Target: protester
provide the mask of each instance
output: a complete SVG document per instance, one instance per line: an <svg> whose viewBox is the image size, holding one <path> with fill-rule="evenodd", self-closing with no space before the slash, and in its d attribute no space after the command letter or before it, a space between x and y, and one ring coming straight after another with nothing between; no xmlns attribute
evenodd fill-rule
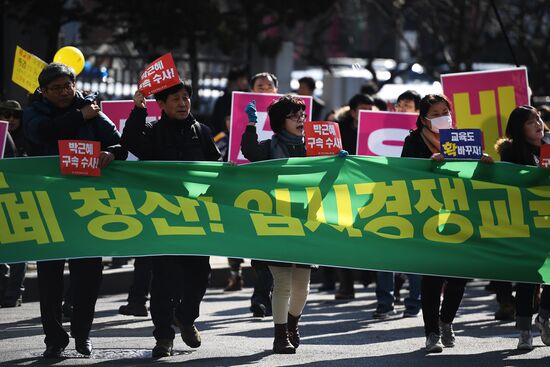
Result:
<svg viewBox="0 0 550 367"><path fill-rule="evenodd" d="M273 286L273 280L272 275L267 266L263 263L252 260L251 264L256 275L253 293L251 299L251 305L250 310L254 317L263 317L272 315L272 310L271 293ZM262 72L253 76L250 81L251 91L255 93L277 93L278 89L278 80L275 75L267 72Z"/></svg>
<svg viewBox="0 0 550 367"><path fill-rule="evenodd" d="M502 161L523 165L534 166L540 166L540 148L543 143L544 131L544 123L536 109L528 105L523 105L514 109L510 115L505 133L505 137L496 142L495 148L500 155ZM516 327L520 332L517 350L533 350L533 344L532 329L533 301L538 285L530 283L516 283L515 307L516 313ZM550 286L544 285L539 307L539 311L534 323L541 332L541 339L545 345L550 346L550 326L549 322L550 312Z"/></svg>
<svg viewBox="0 0 550 367"><path fill-rule="evenodd" d="M297 93L299 95L308 96L312 96L312 112L311 121L320 121L323 115L323 111L325 104L323 100L315 96L314 93L316 87L316 83L314 79L310 77L303 77L298 80L299 86Z"/></svg>
<svg viewBox="0 0 550 367"><path fill-rule="evenodd" d="M423 275L421 283L421 302L426 340L426 352L431 353L442 352L442 347L455 347L455 337L452 324L462 299L467 280L460 278L433 276ZM420 101L419 114L416 124L417 128L406 137L402 152L401 157L424 158L430 158L441 161L443 157L440 152L439 129L448 129L452 127L450 103L444 95L428 94ZM484 155L481 161L489 163L493 161L491 157ZM440 299L443 293L443 300Z"/></svg>
<svg viewBox="0 0 550 367"><path fill-rule="evenodd" d="M400 112L417 113L419 112L419 106L421 99L421 97L419 93L413 90L407 90L398 96L397 101L395 107L396 112Z"/></svg>
<svg viewBox="0 0 550 367"><path fill-rule="evenodd" d="M181 81L176 85L158 92L154 96L162 111L161 119L153 123L146 123L147 113L144 94L137 90L134 95L135 106L126 122L121 141L124 147L141 160L186 161L219 161L221 156L213 140L210 128L196 121L191 112L191 103L192 89L188 82ZM175 335L172 323L176 324L180 330L182 339L189 347L196 348L201 345L200 335L195 325L195 320L199 317L200 304L206 291L210 272L209 256L158 256L153 258L153 275L151 291L150 311L155 328L153 334L156 340L156 344L152 351L152 357L157 358L173 355L173 342Z"/></svg>
<svg viewBox="0 0 550 367"><path fill-rule="evenodd" d="M99 107L95 102L96 94L85 97L75 86L76 77L73 69L61 63L51 63L40 72L38 80L40 88L34 94L30 106L26 108L23 114L23 122L25 134L32 146L32 155L58 155L58 139L92 140L101 142L101 150L98 167L105 169L113 159L126 159L127 153L119 144L120 136L114 124L101 112ZM73 310L71 320L71 336L75 338L76 352L89 356L92 351L92 344L89 336L94 316L94 310L102 277L102 257L69 259L70 280L73 287ZM47 358L58 358L69 343L69 338L62 325L63 275L65 260L54 261L41 261L37 263L41 318L44 331L46 348L43 356Z"/></svg>
<svg viewBox="0 0 550 367"><path fill-rule="evenodd" d="M256 130L257 117L255 101L250 102L246 107L249 123L242 137L241 147L244 157L253 162L271 159L307 156L303 135L304 123L306 119L305 108L305 103L299 98L288 95L273 102L268 109L271 129L275 132L272 138L259 142ZM304 308L309 291L310 273L311 266L274 262L261 262L269 266L273 279L273 293L272 304L275 335L273 346L273 352L283 354L293 354L299 346L300 340L298 329L298 322Z"/></svg>
<svg viewBox="0 0 550 367"><path fill-rule="evenodd" d="M378 110L372 97L365 94L355 94L348 103L349 109L340 109L336 119L338 121L342 140L343 149L353 155L357 154L357 135L360 110ZM355 298L355 290L354 285L355 275L355 271L351 269L344 269L342 268L338 270L338 275L340 282L338 291L335 294L335 299L340 300L347 300ZM361 275L364 279L363 282L366 287L371 281L375 274L374 272L366 271L361 271Z"/></svg>
<svg viewBox="0 0 550 367"><path fill-rule="evenodd" d="M127 304L119 306L119 314L130 316L143 317L148 317L148 310L146 304L148 300L148 296L151 290L152 273L153 265L153 258L148 256L143 256L141 257L136 257L134 263L133 280L128 293Z"/></svg>

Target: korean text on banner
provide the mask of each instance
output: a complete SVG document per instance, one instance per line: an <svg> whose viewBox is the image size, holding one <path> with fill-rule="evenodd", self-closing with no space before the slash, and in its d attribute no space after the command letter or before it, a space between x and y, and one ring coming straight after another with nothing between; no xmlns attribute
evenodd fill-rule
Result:
<svg viewBox="0 0 550 367"><path fill-rule="evenodd" d="M180 78L171 53L168 53L157 59L145 68L144 72L141 74L138 88L144 96L148 96L166 89L179 83Z"/></svg>
<svg viewBox="0 0 550 367"><path fill-rule="evenodd" d="M338 123L334 122L318 121L313 122L308 122L304 123L304 131L307 156L324 156L336 154L342 150L342 141Z"/></svg>
<svg viewBox="0 0 550 367"><path fill-rule="evenodd" d="M445 158L454 159L474 159L476 160L481 158L483 153L482 144L482 137L481 130L477 129L440 129L440 150Z"/></svg>
<svg viewBox="0 0 550 367"><path fill-rule="evenodd" d="M101 147L101 143L96 141L76 140L58 140L61 173L69 175L90 176L100 176L101 172L98 166Z"/></svg>
<svg viewBox="0 0 550 367"><path fill-rule="evenodd" d="M400 157L405 138L409 135L409 131L416 128L416 121L419 114L409 113L386 112L372 111L360 111L359 115L357 145L357 155L370 156Z"/></svg>
<svg viewBox="0 0 550 367"><path fill-rule="evenodd" d="M499 157L493 147L498 138L504 136L509 116L515 107L529 103L527 71L525 67L518 68L477 72L470 72L441 75L441 81L444 93L450 100L453 107L453 119L458 129L471 128L481 129L483 133L484 144L487 153L495 158Z"/></svg>
<svg viewBox="0 0 550 367"><path fill-rule="evenodd" d="M38 77L43 68L48 64L34 55L17 46L16 48L12 74L12 81L26 90L30 93L34 93L39 86Z"/></svg>
<svg viewBox="0 0 550 367"><path fill-rule="evenodd" d="M540 166L543 167L550 168L550 144L544 144L541 146L540 155Z"/></svg>
<svg viewBox="0 0 550 367"><path fill-rule="evenodd" d="M9 123L6 121L0 121L0 159L4 158L4 153L6 145L7 136Z"/></svg>
<svg viewBox="0 0 550 367"><path fill-rule="evenodd" d="M270 127L267 110L270 104L275 100L284 96L280 94L268 94L241 92L233 92L232 97L231 114L231 118L229 150L229 161L239 164L250 162L245 158L240 149L241 139L248 123L248 117L244 111L248 103L253 100L256 100L256 105L258 120L256 127L259 142L270 138L274 134ZM312 108L312 96L296 96L304 101L306 108L305 112L308 117L311 116Z"/></svg>

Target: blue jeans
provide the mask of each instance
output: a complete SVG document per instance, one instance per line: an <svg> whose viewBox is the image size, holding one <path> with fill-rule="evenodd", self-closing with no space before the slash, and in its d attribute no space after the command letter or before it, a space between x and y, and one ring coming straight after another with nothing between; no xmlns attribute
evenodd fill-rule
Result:
<svg viewBox="0 0 550 367"><path fill-rule="evenodd" d="M394 301L394 272L377 272L377 277L376 294L378 305L393 307ZM404 304L407 309L420 309L421 307L420 293L421 289L421 275L410 274L406 274L409 281L409 295L404 299Z"/></svg>

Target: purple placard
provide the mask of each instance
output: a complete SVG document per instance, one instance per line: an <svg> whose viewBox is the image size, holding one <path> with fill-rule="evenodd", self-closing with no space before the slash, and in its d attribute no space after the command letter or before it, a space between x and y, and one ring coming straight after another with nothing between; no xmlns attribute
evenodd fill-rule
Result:
<svg viewBox="0 0 550 367"><path fill-rule="evenodd" d="M229 161L239 164L250 163L243 155L240 149L241 139L246 127L248 123L248 117L244 111L246 106L250 101L255 100L256 104L258 119L256 126L259 141L269 139L273 134L269 124L269 119L267 113L267 109L272 101L284 96L280 94L266 94L242 92L233 92L232 98L230 134L229 151ZM309 116L305 121L310 121L312 106L312 96L297 96L305 101L306 109L305 113Z"/></svg>

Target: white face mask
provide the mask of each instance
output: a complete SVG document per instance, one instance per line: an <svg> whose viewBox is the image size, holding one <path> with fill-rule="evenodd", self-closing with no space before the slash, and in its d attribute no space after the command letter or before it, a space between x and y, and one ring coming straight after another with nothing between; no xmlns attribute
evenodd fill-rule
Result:
<svg viewBox="0 0 550 367"><path fill-rule="evenodd" d="M452 119L450 115L444 115L439 117L431 119L431 127L431 131L438 134L440 129L448 129L452 128Z"/></svg>

